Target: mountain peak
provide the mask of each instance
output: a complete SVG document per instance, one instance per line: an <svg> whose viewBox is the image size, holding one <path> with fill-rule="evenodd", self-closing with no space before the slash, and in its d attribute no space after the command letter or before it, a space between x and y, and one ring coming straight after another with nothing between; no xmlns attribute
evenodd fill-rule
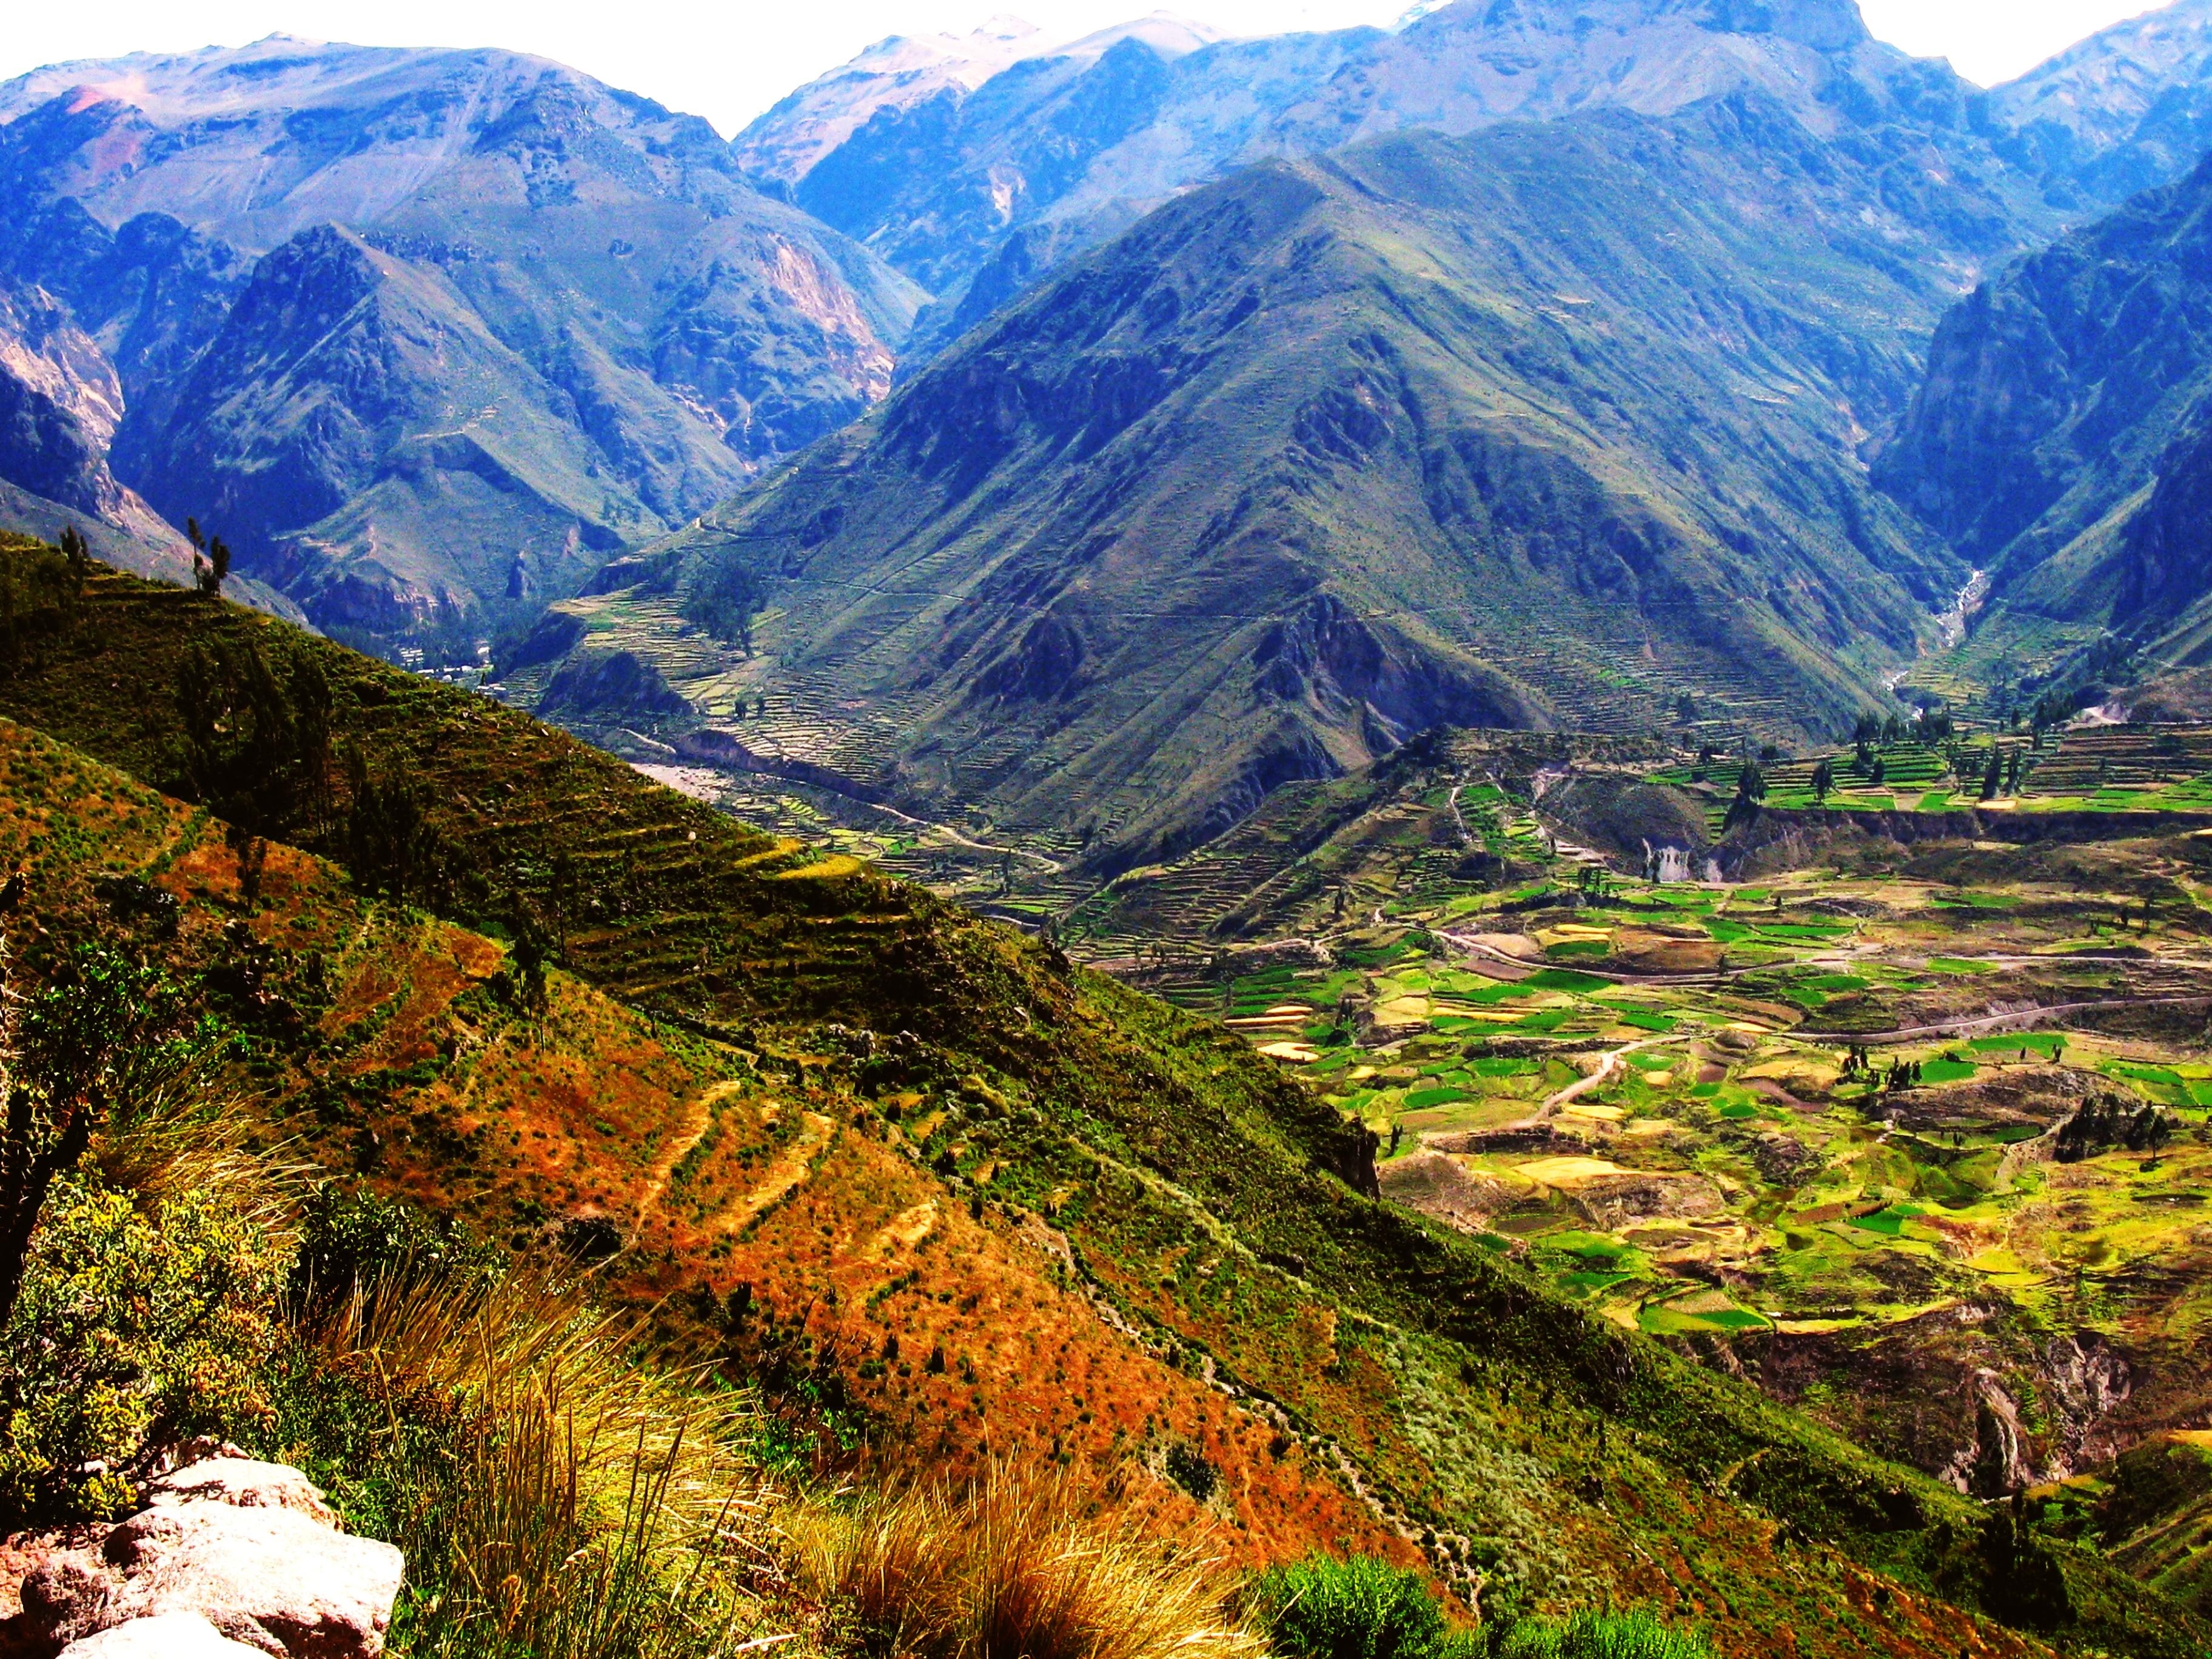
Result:
<svg viewBox="0 0 2212 1659"><path fill-rule="evenodd" d="M1408 32L1436 27L1502 33L1519 29L1585 35L1601 28L1639 29L1681 21L1718 33L1775 37L1824 51L1848 50L1872 40L1856 0L1453 0L1413 20Z"/></svg>
<svg viewBox="0 0 2212 1659"><path fill-rule="evenodd" d="M963 98L1018 63L1048 58L1088 65L1127 40L1138 41L1163 60L1178 59L1227 38L1218 29L1168 11L1158 11L1071 40L1007 15L995 16L966 35L890 36L790 94L752 123L734 140L734 151L748 176L787 187L795 187L817 164L880 114L897 115L947 94Z"/></svg>

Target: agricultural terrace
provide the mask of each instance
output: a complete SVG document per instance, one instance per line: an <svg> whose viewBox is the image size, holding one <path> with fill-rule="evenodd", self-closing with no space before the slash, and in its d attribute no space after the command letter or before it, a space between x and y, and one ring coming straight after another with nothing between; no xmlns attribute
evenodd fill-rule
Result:
<svg viewBox="0 0 2212 1659"><path fill-rule="evenodd" d="M1828 1338L1838 1353L1961 1318L2034 1328L2124 1334L2134 1346L2192 1351L2211 1316L2203 1204L2212 1184L2212 1069L2203 1052L2212 988L2208 921L2185 875L2147 905L2137 895L2154 857L2129 844L2066 850L2044 864L2008 848L2002 881L1829 869L1728 887L1560 879L1391 917L1322 942L1328 962L1286 959L1177 995L1212 1005L1230 1025L1375 1132L1384 1194L1448 1221L1625 1327L1675 1339Z"/></svg>

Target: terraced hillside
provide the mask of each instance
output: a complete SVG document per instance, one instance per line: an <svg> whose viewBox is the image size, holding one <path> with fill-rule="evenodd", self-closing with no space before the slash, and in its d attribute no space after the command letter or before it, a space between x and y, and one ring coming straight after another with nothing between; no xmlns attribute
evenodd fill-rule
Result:
<svg viewBox="0 0 2212 1659"><path fill-rule="evenodd" d="M1109 953L1115 971L1223 1021L1376 1131L1382 1191L1530 1267L1616 1322L1678 1345L1967 1492L2021 1494L2055 1534L2097 1540L2148 1577L2196 1595L2208 1557L2191 1445L2206 1401L2203 1198L2212 1136L2212 732L2088 725L2060 732L1894 737L1820 757L1654 764L1596 743L1504 733L1438 734L1350 781L1285 791L1224 842L1164 870L1131 872L1066 920L1064 936ZM1231 903L1206 883L1233 878L1249 897Z"/></svg>
<svg viewBox="0 0 2212 1659"><path fill-rule="evenodd" d="M530 970L511 945L365 891L335 865L237 830L14 722L0 721L0 865L25 874L29 921L9 929L33 972L101 933L155 957L229 1032L230 1050L267 1112L266 1139L419 1202L516 1251L565 1247L635 1298L714 1289L719 1319L682 1334L732 1347L750 1365L781 1366L788 1389L836 1390L830 1419L802 1418L802 1431L879 1436L950 1468L969 1464L987 1443L1004 1456L1046 1445L1122 1465L1165 1525L1191 1524L1200 1505L1162 1473L1170 1452L1196 1455L1237 1491L1239 1548L1259 1559L1326 1541L1413 1554L1340 1485L1325 1455L1267 1450L1277 1431L1117 1334L1058 1268L1066 1245L1038 1218L970 1212L915 1153L946 1115L902 1093L878 1107L855 1093L848 1054L799 1052L771 1040L744 1050L641 1014L561 969Z"/></svg>
<svg viewBox="0 0 2212 1659"><path fill-rule="evenodd" d="M273 1110L307 1102L321 1156L443 1198L495 1231L552 1221L582 1249L623 1246L606 1272L681 1314L690 1334L929 1457L1016 1437L1109 1468L1154 1468L1255 1553L1295 1544L1294 1513L1354 1544L1393 1530L1448 1578L1488 1599L1654 1598L1711 1620L1729 1652L1770 1653L1781 1630L1802 1654L2033 1653L2040 1644L2179 1655L2203 1645L2203 1630L2074 1547L2021 1540L2014 1526L1568 1303L1476 1242L1370 1197L1366 1133L1228 1030L1176 1012L863 867L760 836L507 708L388 669L240 611L103 572L76 590L55 556L15 546L4 556L12 605L4 712L41 733L9 733L5 833L23 868L27 922L55 942L91 927L163 951L203 990L247 988L246 1061L265 1066ZM556 1121L514 1113L495 1064L523 1035L473 981L514 987L522 1029L577 1039ZM378 921L434 941L451 966L410 1036ZM86 760L88 750L232 806L239 832ZM503 948L369 896L379 887L507 936ZM989 1298L1035 1322L1049 1354L1006 1350ZM401 1033L349 1071L345 1034L358 1024ZM288 851L282 833L318 842L351 864L346 874ZM619 1110L603 1103L626 1067L653 1081ZM2051 1626L2032 1638L1982 1621L1960 1605ZM223 740L259 743L250 773L225 769ZM309 1000L314 951L339 1000ZM374 1079L411 1071L385 1100Z"/></svg>

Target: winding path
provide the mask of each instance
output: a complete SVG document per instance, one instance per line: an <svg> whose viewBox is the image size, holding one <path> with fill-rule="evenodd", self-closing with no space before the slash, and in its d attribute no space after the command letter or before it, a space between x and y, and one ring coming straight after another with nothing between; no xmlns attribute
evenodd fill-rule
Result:
<svg viewBox="0 0 2212 1659"><path fill-rule="evenodd" d="M1687 1041L1688 1033L1674 1033L1638 1040L1605 1053L1599 1066L1595 1071L1547 1097L1535 1114L1523 1122L1532 1126L1556 1114L1559 1109L1589 1090L1594 1089L1615 1073L1626 1055L1643 1049Z"/></svg>

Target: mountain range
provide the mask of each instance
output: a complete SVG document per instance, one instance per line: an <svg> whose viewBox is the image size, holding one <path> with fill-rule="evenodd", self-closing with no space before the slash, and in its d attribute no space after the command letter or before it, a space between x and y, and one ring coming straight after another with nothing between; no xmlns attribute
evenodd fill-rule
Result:
<svg viewBox="0 0 2212 1659"><path fill-rule="evenodd" d="M1280 782L1352 769L1435 724L1651 728L1680 708L1800 731L1850 719L1863 679L1911 658L1964 568L1935 538L1869 488L1851 413L1909 396L1918 341L1947 297L1930 271L2004 215L1919 211L1913 148L1871 138L1846 160L1772 99L1746 93L1662 121L1613 112L1455 138L1407 134L1303 163L1265 163L1182 198L970 334L867 418L666 544L613 566L556 617L583 627L570 657L627 649L709 715L768 694L816 724L805 758L933 814L976 805L1000 827L1082 842L1108 868L1169 855L1228 826ZM718 629L639 628L641 605ZM715 611L733 594L760 615L733 629Z"/></svg>
<svg viewBox="0 0 2212 1659"><path fill-rule="evenodd" d="M1459 0L1401 27L1236 41L1161 15L1065 43L1007 23L966 37L893 39L793 94L735 139L555 64L513 54L331 47L276 38L244 49L53 66L0 87L0 256L12 416L0 468L27 519L91 515L142 568L182 571L188 515L228 539L244 593L389 656L481 663L495 637L512 694L590 728L775 766L935 817L1019 827L1111 870L1216 835L1279 782L1358 767L1437 720L1801 737L1846 723L1942 636L1934 617L1984 565L2002 610L2023 560L1966 538L1936 459L1975 307L2082 237L2130 191L2185 175L2212 7L2196 0L2112 29L1994 93L1875 40L1848 0ZM2086 588L2050 601L2086 639Z"/></svg>
<svg viewBox="0 0 2212 1659"><path fill-rule="evenodd" d="M894 40L799 90L748 126L735 147L749 173L866 244L940 296L922 339L941 344L1042 269L1194 183L1258 160L1306 155L1414 127L1460 135L1499 121L1545 119L1605 106L1664 116L1731 93L1765 94L1825 137L1875 124L1907 122L1954 156L1984 163L1996 144L2020 193L2064 209L2113 201L2187 167L2195 153L2179 135L2206 76L2201 7L2186 6L2106 33L1996 94L1984 94L1938 61L1914 59L1871 37L1853 0L1796 0L1771 6L1699 0L1465 0L1430 10L1404 27L1218 42L1162 17L1054 52L1031 48L987 76L988 52L973 42Z"/></svg>
<svg viewBox="0 0 2212 1659"><path fill-rule="evenodd" d="M2201 1655L2212 1600L2212 1468L2200 1325L2212 1077L2203 1062L2212 732L2128 719L2212 692L2212 0L2134 19L1990 91L1874 40L1850 0L1455 0L1400 25L1239 41L1161 15L1066 41L1017 25L881 42L725 140L703 124L541 58L299 42L53 66L0 87L0 897L29 985L68 985L77 945L112 944L224 1031L255 1139L346 1190L420 1201L447 1242L574 1266L663 1353L740 1384L794 1478L873 1460L928 1484L1029 1458L1129 1521L1261 1566L1313 1552L1418 1566L1506 1654L1515 1615L1636 1604L1709 1632L1720 1655ZM831 1598L776 1635L838 1654L914 1646L913 1627ZM224 603L197 568L208 532L235 552Z"/></svg>

